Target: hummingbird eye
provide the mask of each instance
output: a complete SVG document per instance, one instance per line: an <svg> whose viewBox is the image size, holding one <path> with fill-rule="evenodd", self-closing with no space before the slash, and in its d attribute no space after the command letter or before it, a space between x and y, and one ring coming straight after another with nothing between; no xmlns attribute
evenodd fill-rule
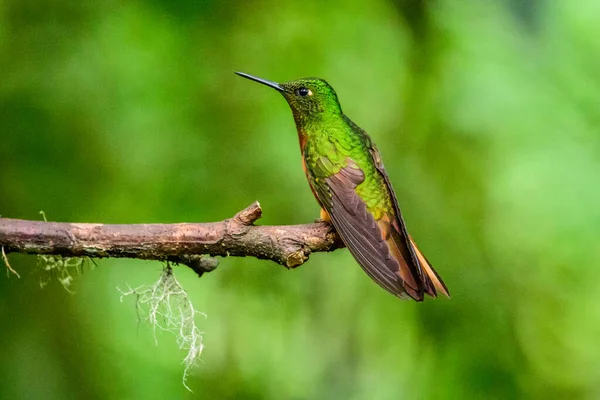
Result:
<svg viewBox="0 0 600 400"><path fill-rule="evenodd" d="M305 87L302 87L296 90L296 94L303 97L308 96L312 96L312 91L309 89Z"/></svg>

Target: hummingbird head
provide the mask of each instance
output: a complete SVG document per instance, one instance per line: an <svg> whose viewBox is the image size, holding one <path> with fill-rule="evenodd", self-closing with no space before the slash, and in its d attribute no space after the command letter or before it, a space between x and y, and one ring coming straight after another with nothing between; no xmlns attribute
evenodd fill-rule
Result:
<svg viewBox="0 0 600 400"><path fill-rule="evenodd" d="M235 73L241 76L250 79L270 87L280 92L284 97L288 103L292 111L294 118L299 129L313 122L321 120L325 117L339 115L343 114L335 91L325 80L318 78L303 78L283 83L278 83L259 78L240 72Z"/></svg>

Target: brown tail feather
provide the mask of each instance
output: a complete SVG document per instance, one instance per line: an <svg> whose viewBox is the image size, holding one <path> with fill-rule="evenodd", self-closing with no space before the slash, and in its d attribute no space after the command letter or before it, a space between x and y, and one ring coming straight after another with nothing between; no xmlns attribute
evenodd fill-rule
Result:
<svg viewBox="0 0 600 400"><path fill-rule="evenodd" d="M412 245L419 262L423 270L428 281L426 285L428 288L427 293L435 297L435 289L439 290L443 294L448 297L450 297L449 291L441 278L434 269L422 253L418 248L412 238L409 236Z"/></svg>
<svg viewBox="0 0 600 400"><path fill-rule="evenodd" d="M382 238L386 243L391 254L397 263L399 270L394 272L400 278L404 291L415 300L419 301L423 300L423 289L422 280L418 272L418 268L410 258L407 259L400 248L400 243L407 243L401 240L400 235L396 229L392 227L389 216L386 215L377 222L381 232ZM405 251L409 251L407 246Z"/></svg>
<svg viewBox="0 0 600 400"><path fill-rule="evenodd" d="M403 283L404 290L406 291L409 296L418 301L423 300L423 291L419 292L419 285L417 282L418 277L414 276L407 263L404 259L396 242L391 237L386 240L391 253L397 262L398 262L399 268L398 274Z"/></svg>

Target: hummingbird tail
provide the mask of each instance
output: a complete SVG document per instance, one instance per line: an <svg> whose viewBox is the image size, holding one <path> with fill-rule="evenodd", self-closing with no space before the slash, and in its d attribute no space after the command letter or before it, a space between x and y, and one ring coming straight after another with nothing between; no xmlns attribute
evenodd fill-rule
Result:
<svg viewBox="0 0 600 400"><path fill-rule="evenodd" d="M446 296L450 298L449 292L445 284L442 279L431 265L424 255L418 248L412 238L413 237L409 237L414 250L420 265L424 273L425 287L425 292L434 297L436 296L436 289L442 293Z"/></svg>

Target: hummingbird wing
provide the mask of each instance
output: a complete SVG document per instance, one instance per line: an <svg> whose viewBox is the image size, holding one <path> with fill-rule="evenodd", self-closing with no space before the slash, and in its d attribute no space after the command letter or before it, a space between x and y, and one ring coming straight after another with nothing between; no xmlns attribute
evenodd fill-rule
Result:
<svg viewBox="0 0 600 400"><path fill-rule="evenodd" d="M390 254L387 244L382 238L380 229L372 214L368 212L366 204L355 191L356 186L363 182L365 178L364 173L352 160L348 159L348 166L341 169L336 173L324 179L320 178L313 180L315 190L322 205L327 211L334 226L349 250L367 274L381 286L394 295L405 298L406 293L397 274L398 266Z"/></svg>
<svg viewBox="0 0 600 400"><path fill-rule="evenodd" d="M313 178L311 181L319 201L325 209L338 233L350 251L366 273L381 286L391 293L401 298L411 297L417 300L423 300L424 287L421 273L415 264L404 259L412 260L407 252L402 256L394 242L390 240L389 229L385 229L367 208L366 202L359 196L355 189L365 178L364 172L360 168L352 159L346 158L347 165L335 173L325 178Z"/></svg>
<svg viewBox="0 0 600 400"><path fill-rule="evenodd" d="M435 297L437 288L448 296L448 292L442 281L412 241L407 232L388 178L374 146L372 155L379 172L383 176L386 188L393 199L395 213L388 213L377 221L369 210L366 203L354 189L365 180L365 174L352 159L346 158L347 165L326 178L311 177L310 182L319 201L328 214L338 233L352 254L367 274L377 283L389 292L401 298L411 297L416 300L421 301L425 293Z"/></svg>

